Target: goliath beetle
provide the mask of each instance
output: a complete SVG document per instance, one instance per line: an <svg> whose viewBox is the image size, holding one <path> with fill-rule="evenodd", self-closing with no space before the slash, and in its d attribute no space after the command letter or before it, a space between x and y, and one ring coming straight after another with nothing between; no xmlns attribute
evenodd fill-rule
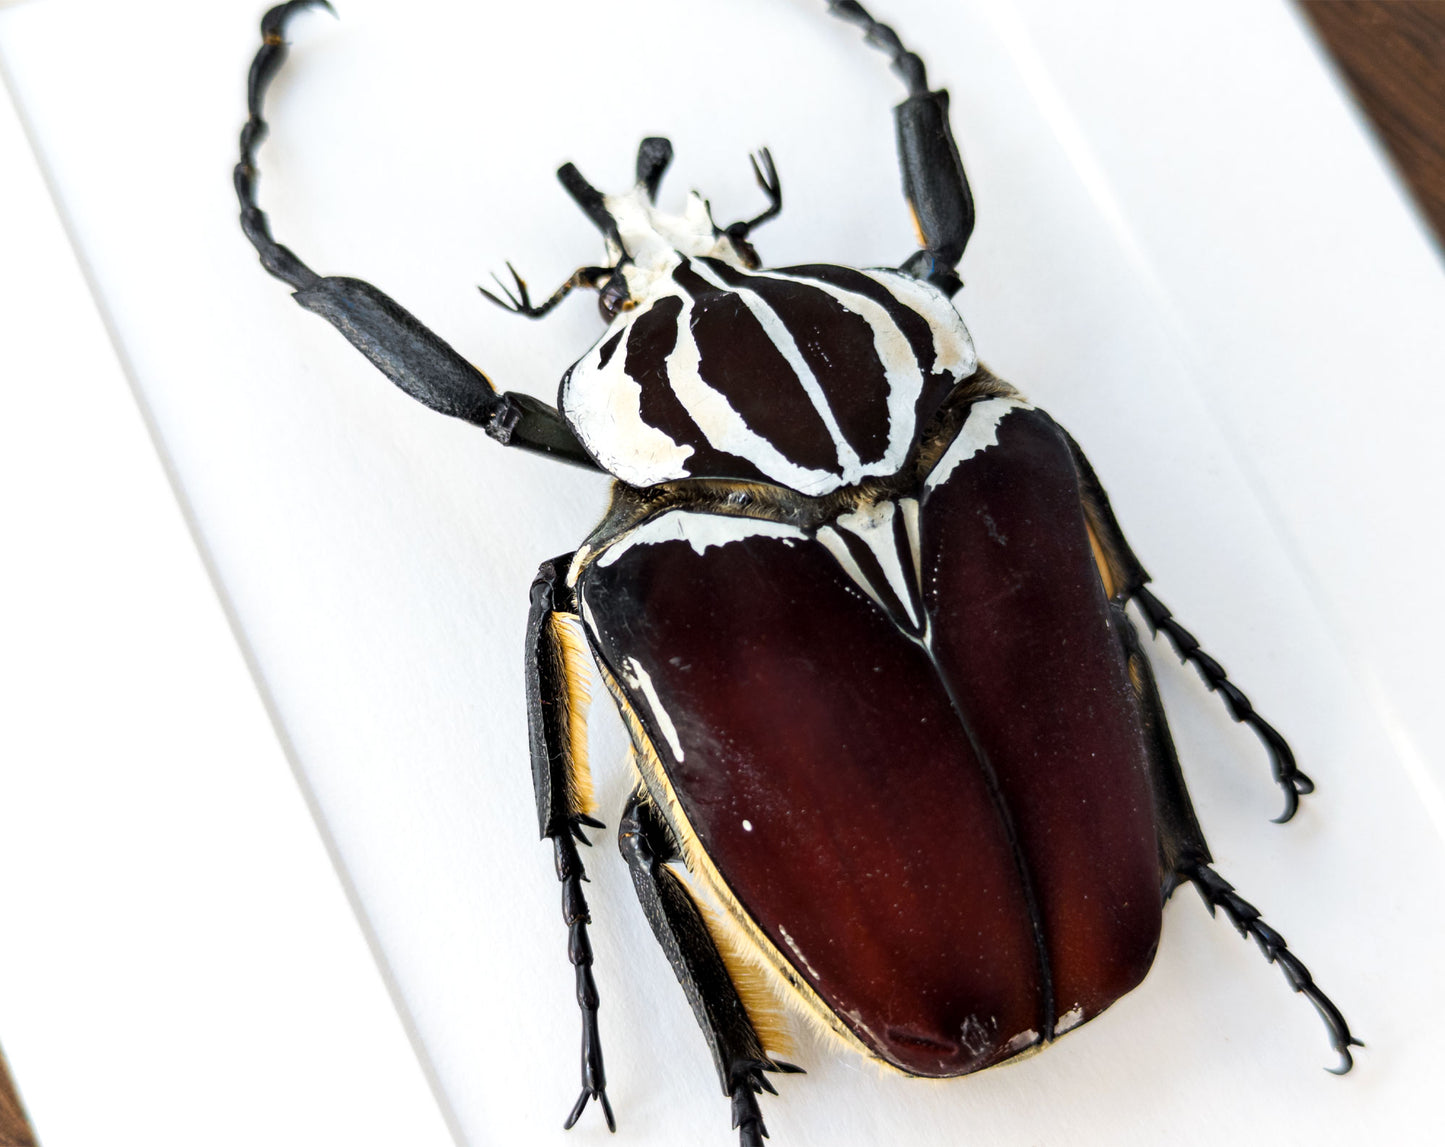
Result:
<svg viewBox="0 0 1445 1147"><path fill-rule="evenodd" d="M654 206L672 146L660 137L642 141L632 190L604 196L568 164L558 178L605 238L605 264L582 267L538 305L518 275L492 302L540 318L580 286L596 289L607 330L562 378L558 410L525 395L497 392L486 377L382 292L361 280L319 276L272 236L254 193L264 91L283 61L286 19L315 0L292 0L264 16L235 179L244 229L268 271L294 288L296 301L330 321L397 385L432 408L480 425L493 439L612 475L614 497L602 522L575 552L542 564L532 592L525 665L532 764L541 834L553 842L582 1020L582 1090L567 1125L595 1098L610 1128L579 842L594 827L581 703L589 649L630 733L637 784L620 820L619 842L645 913L702 1027L743 1144L765 1137L757 1096L772 1073L798 1070L778 1057L770 996L782 994L850 1049L905 1075L949 1078L1019 1058L1093 1018L1142 980L1155 954L1163 902L1186 881L1277 964L1323 1016L1345 1072L1358 1040L1279 935L1214 871L1177 762L1152 674L1125 606L1132 602L1265 744L1290 817L1311 786L1283 740L1153 594L1085 457L1061 427L981 366L951 301L974 204L949 126L947 93L929 90L922 61L852 0L829 3L888 55L908 94L895 111L903 182L921 247L895 270L811 265L765 270L749 236L782 209L781 182L766 150L752 164L769 205L756 217L721 228L696 194L678 217Z"/></svg>

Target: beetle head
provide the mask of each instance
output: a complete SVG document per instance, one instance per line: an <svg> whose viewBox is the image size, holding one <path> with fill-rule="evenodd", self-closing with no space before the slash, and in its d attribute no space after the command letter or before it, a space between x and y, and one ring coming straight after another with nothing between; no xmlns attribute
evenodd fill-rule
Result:
<svg viewBox="0 0 1445 1147"><path fill-rule="evenodd" d="M597 269L595 283L599 290L599 307L605 320L611 322L619 313L650 302L657 293L672 293L671 274L684 258L712 257L743 270L754 270L761 264L755 249L746 241L747 223L720 229L714 222L707 201L695 191L690 193L682 215L660 212L655 205L657 190L674 151L670 142L662 137L646 137L640 144L637 157L637 181L633 188L619 195L604 195L591 185L571 162L558 169L558 179L605 237L609 266Z"/></svg>

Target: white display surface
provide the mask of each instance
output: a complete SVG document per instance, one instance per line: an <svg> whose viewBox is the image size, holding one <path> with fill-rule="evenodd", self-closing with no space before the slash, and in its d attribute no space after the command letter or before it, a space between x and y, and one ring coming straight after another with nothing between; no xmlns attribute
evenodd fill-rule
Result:
<svg viewBox="0 0 1445 1147"><path fill-rule="evenodd" d="M49 1147L204 1144L213 1147L413 1144L440 1147L452 1138L239 650L14 108L0 93L0 218L7 220L0 288L0 489L4 490L0 575L0 813L0 1036L41 1141Z"/></svg>
<svg viewBox="0 0 1445 1147"><path fill-rule="evenodd" d="M1281 4L1083 6L1042 0L878 1L946 88L980 212L957 302L985 362L1058 417L1088 451L1159 594L1287 736L1320 789L1291 826L1268 825L1280 803L1261 748L1159 643L1157 664L1175 735L1218 869L1286 936L1369 1045L1352 1077L1337 1081L1321 1024L1256 952L1181 891L1148 982L1098 1020L1030 1062L952 1083L906 1082L802 1039L804 1075L763 1106L775 1144L1418 1142L1445 1058L1429 1027L1445 1007L1439 715L1432 698L1445 631L1430 575L1439 567L1436 436L1445 366L1445 281L1439 261L1291 12ZM616 1141L593 1111L567 1136L559 1126L576 1093L577 1017L549 849L536 842L519 669L528 587L539 560L572 550L602 510L601 478L516 453L409 401L260 270L236 226L229 177L259 10L242 3L125 5L38 0L0 11L0 56L287 749L381 952L462 1143L731 1143L726 1107L687 1005L641 916L609 835L586 857ZM273 90L259 195L278 236L317 270L373 280L506 387L552 398L558 377L602 329L584 298L534 325L490 307L472 288L511 258L539 294L600 253L600 240L551 175L568 158L603 189L625 184L642 135L668 134L678 150L662 202L700 187L723 222L759 211L746 152L768 144L782 172L786 209L754 238L768 262L899 263L914 243L898 187L890 108L902 92L881 58L813 0L639 0L625 4L468 5L345 0L340 23L313 12L295 22L295 54ZM593 726L603 818L613 825L627 789L621 731L602 702ZM13 1051L26 1094L62 1068ZM95 1085L79 1067L67 1077L81 1103Z"/></svg>

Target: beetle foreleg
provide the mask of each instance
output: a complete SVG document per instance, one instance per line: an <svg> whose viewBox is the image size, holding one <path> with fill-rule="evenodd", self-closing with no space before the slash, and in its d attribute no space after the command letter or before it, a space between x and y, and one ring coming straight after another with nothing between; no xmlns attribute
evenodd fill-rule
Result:
<svg viewBox="0 0 1445 1147"><path fill-rule="evenodd" d="M1334 1003L1319 989L1305 965L1289 951L1283 937L1263 921L1258 910L1236 893L1232 885L1205 863L1195 863L1184 868L1179 874L1193 883L1212 915L1220 908L1240 934L1255 941L1267 960L1278 965L1294 991L1304 994L1319 1013L1329 1030L1332 1045L1341 1057L1341 1065L1327 1070L1335 1074L1346 1074L1354 1066L1350 1047L1363 1047L1364 1043L1353 1037L1344 1018Z"/></svg>
<svg viewBox="0 0 1445 1147"><path fill-rule="evenodd" d="M668 958L708 1042L724 1093L731 1099L732 1126L739 1131L741 1147L760 1147L767 1134L756 1097L761 1090L776 1093L764 1072L799 1072L801 1068L770 1058L697 904L669 864L682 858L677 840L642 789L633 792L619 824L619 847L628 862L637 894L653 931Z"/></svg>
<svg viewBox="0 0 1445 1147"><path fill-rule="evenodd" d="M532 588L532 601L527 632L526 677L531 759L541 835L553 841L557 875L562 885L563 918L568 928L568 957L575 970L577 999L582 1014L581 1093L565 1123L568 1129L576 1123L590 1098L599 1101L609 1128L615 1131L615 1120L605 1092L606 1082L598 1022L599 997L592 971L593 956L587 929L591 919L582 886L586 876L576 843L589 844L583 826L605 827L589 815L591 798L586 756L585 725L586 691L579 641L566 627L576 619L566 610L571 600L560 573L566 569L571 556L542 564Z"/></svg>
<svg viewBox="0 0 1445 1147"><path fill-rule="evenodd" d="M1297 768L1293 752L1282 736L1257 714L1248 698L1229 680L1222 666L1202 650L1197 640L1174 619L1170 611L1142 584L1132 592L1132 599L1138 603L1154 633L1163 632L1181 659L1194 664L1210 690L1219 692L1233 720L1251 727L1269 752L1274 777L1285 793L1286 806L1276 823L1286 822L1296 814L1300 796L1311 793L1315 787L1313 781Z"/></svg>
<svg viewBox="0 0 1445 1147"><path fill-rule="evenodd" d="M947 91L929 91L924 64L914 52L908 51L892 28L877 21L856 0L830 0L830 11L863 29L868 43L890 54L892 67L908 87L908 99L895 107L897 144L905 194L917 229L921 248L900 266L901 271L929 282L951 296L962 286L956 270L976 221L972 196L949 122Z"/></svg>
<svg viewBox="0 0 1445 1147"><path fill-rule="evenodd" d="M234 171L234 185L241 208L241 225L268 272L295 288L294 298L301 306L325 318L398 387L435 410L478 424L502 444L519 446L594 469L595 465L555 409L527 395L497 392L487 377L391 298L370 284L353 278L320 276L272 236L267 218L257 205L255 152L269 131L262 112L265 92L286 57L285 24L296 12L326 0L292 0L268 10L261 22L262 46L254 59L248 81L248 118L240 135L240 159Z"/></svg>
<svg viewBox="0 0 1445 1147"><path fill-rule="evenodd" d="M769 200L769 208L750 220L735 222L724 229L727 235L735 241L746 240L753 229L775 217L781 212L783 199L780 180L769 149L764 146L758 154L749 156L757 184Z"/></svg>

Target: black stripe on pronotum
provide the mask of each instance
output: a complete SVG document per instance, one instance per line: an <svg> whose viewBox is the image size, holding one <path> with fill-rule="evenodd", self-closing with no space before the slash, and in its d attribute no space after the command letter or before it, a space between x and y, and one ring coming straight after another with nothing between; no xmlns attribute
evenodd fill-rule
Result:
<svg viewBox="0 0 1445 1147"><path fill-rule="evenodd" d="M897 268L763 267L751 235L782 208L781 178L766 149L752 159L765 207L753 218L720 226L696 193L676 215L655 202L673 148L661 137L641 141L634 187L605 195L568 164L558 177L602 235L605 254L535 305L520 277L487 297L526 316L542 316L578 287L597 290L605 331L562 377L557 407L504 391L385 294L362 280L318 275L274 238L254 196L264 91L285 57L284 25L309 0L294 0L264 16L235 179L244 229L266 267L413 398L481 426L496 440L610 474L611 507L576 551L543 563L532 588L525 682L539 829L554 847L583 1028L582 1087L567 1126L595 1099L611 1127L578 843L594 820L582 700L589 653L631 734L634 789L620 817L619 842L644 912L699 1022L744 1147L766 1135L757 1098L788 1065L775 1004L789 1001L850 1050L908 1076L958 1077L1030 1053L1092 1019L1142 980L1156 952L1164 901L1186 882L1260 948L1322 1015L1344 1072L1359 1041L1277 932L1214 869L1179 767L1152 672L1126 607L1131 601L1265 744L1289 817L1312 786L1280 736L1155 596L1080 448L1051 418L982 366L952 301L975 212L942 92L929 89L923 62L856 2L828 5L887 55L906 92L895 112L903 188L921 243Z"/></svg>

